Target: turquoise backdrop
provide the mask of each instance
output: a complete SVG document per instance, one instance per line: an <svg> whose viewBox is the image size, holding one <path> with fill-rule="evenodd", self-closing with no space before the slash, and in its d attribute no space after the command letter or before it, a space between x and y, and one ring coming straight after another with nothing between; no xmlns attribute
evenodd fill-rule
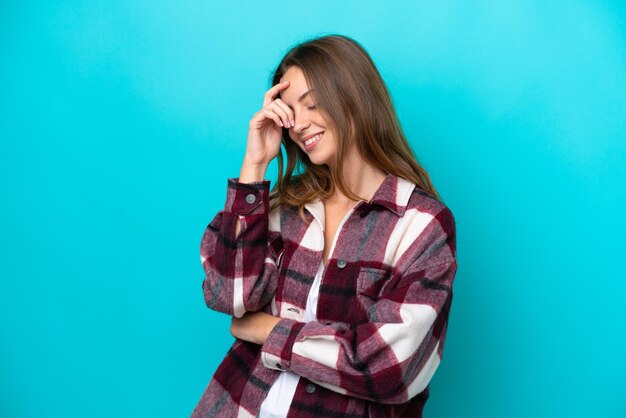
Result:
<svg viewBox="0 0 626 418"><path fill-rule="evenodd" d="M206 309L202 296L199 245L204 228L225 202L227 178L239 176L250 116L260 108L272 69L290 45L312 36L338 32L353 37L369 51L385 80L413 148L457 220L459 266L443 362L433 378L426 418L626 417L624 386L626 344L624 250L626 189L626 5L620 1L337 1L297 2L126 1L3 1L0 5L0 416L10 418L51 417L188 417L232 341L229 317ZM276 179L276 164L271 165L267 179Z"/></svg>

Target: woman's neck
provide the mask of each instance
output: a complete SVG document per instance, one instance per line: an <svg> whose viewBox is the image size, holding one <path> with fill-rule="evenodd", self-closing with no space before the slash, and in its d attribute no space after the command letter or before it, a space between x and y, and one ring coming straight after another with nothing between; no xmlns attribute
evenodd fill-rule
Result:
<svg viewBox="0 0 626 418"><path fill-rule="evenodd" d="M359 157L355 157L354 153L344 158L343 171L343 177L344 181L350 190L363 198L367 201L371 199L382 183L386 176L385 172L369 164ZM326 203L341 206L353 206L356 202L346 196L335 186L333 194L326 199Z"/></svg>

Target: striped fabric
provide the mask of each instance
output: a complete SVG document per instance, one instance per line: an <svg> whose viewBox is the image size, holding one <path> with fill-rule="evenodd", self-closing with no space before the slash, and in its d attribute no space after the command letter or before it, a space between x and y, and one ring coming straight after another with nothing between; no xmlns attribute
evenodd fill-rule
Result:
<svg viewBox="0 0 626 418"><path fill-rule="evenodd" d="M338 227L320 286L316 321L304 322L306 299L323 255L324 241L324 206L320 200L306 205L306 224L295 209L280 207L269 213L270 180L240 184L237 178L228 178L226 203L206 228L200 246L202 263L206 276L202 284L205 301L209 308L238 317L249 311L263 311L282 318L263 345L236 340L219 366L192 413L192 418L223 417L255 417L272 384L283 369L301 375L288 417L421 417L424 405L429 396L429 383L441 360L452 297L452 286L457 267L454 217L447 207L429 196L408 180L389 173L370 201L359 201L346 215ZM240 235L235 235L237 219L241 226Z"/></svg>

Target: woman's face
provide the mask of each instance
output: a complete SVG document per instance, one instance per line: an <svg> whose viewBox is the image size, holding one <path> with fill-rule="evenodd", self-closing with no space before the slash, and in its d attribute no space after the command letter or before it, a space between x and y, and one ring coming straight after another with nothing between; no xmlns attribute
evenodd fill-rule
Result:
<svg viewBox="0 0 626 418"><path fill-rule="evenodd" d="M280 99L291 108L294 114L295 126L289 128L289 136L309 157L312 162L317 165L332 165L337 151L337 139L330 124L323 116L316 102L314 91L310 90L303 73L299 67L291 66L281 78L279 82L290 81L288 87L280 92Z"/></svg>

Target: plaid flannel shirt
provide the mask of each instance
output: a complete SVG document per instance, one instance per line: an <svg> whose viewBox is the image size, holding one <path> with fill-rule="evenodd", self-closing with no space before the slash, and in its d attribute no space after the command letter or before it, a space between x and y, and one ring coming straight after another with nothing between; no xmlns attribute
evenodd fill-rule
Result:
<svg viewBox="0 0 626 418"><path fill-rule="evenodd" d="M457 267L454 217L448 207L430 197L408 180L389 173L370 201L359 201L346 215L338 227L320 285L316 321L303 322L307 297L323 255L324 243L324 206L320 200L306 205L305 213L308 224L302 221L296 208L278 207L269 213L269 180L241 184L238 178L228 178L226 203L206 228L200 244L202 266L206 276L202 284L205 302L209 308L238 317L249 311L263 311L281 318L262 346L236 339L216 371L192 413L192 418L223 417L255 417L271 386L282 370L289 370L301 376L289 410L289 417L420 417L429 393L429 383L441 360L452 297L452 286ZM237 219L242 229L235 235Z"/></svg>

